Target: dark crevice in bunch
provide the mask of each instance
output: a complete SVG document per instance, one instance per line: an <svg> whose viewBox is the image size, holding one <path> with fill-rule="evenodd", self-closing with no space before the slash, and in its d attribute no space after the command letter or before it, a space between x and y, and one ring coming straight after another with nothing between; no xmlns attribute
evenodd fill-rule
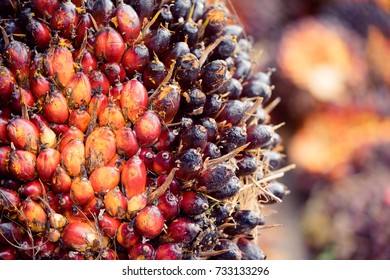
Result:
<svg viewBox="0 0 390 280"><path fill-rule="evenodd" d="M11 109L11 115L22 115L27 107L31 114L42 113L51 122L53 131L59 136L65 128L61 116L71 125L72 118L79 118L88 112L89 117L83 130L86 136L94 135L98 126L117 130L116 124L124 122L127 128L120 133L138 143L134 150L122 145L120 150L125 162L134 155L146 165L148 194L154 194L175 167L175 175L166 191L150 202L147 211L135 212L126 215L106 211L103 221L114 223L106 214L124 220L116 235L111 236L118 254L131 258L159 258L264 259L264 253L251 241L254 228L265 223L262 212L247 209L234 201L234 197L248 184L248 176L260 180L284 164L280 137L270 123L267 108L272 92L270 73L254 72L254 63L251 59L252 43L245 37L242 27L232 23L233 15L222 5L207 6L205 0L179 0L173 1L131 0L114 2L110 0L80 1L47 1L33 0L26 2L2 0L1 25L4 34L0 44L2 56L2 72L12 78L15 85L4 90L1 96L1 110ZM83 72L90 81L92 96L76 98L72 93L62 94L70 76L69 72ZM146 89L149 100L145 108L124 109L120 94L124 86L136 91L140 88L136 81L141 82ZM287 188L274 180L269 185L262 184L268 191L257 198L259 205L281 201ZM164 232L155 234L142 226L142 214L168 226ZM91 156L86 165L80 167L86 177L91 176L100 163ZM71 65L56 65L56 56L60 55L66 58L70 53L76 63ZM162 122L156 137L150 135L146 125ZM137 19L130 24L121 21L120 12L131 14ZM50 106L54 103L71 111L52 114ZM108 39L118 43L110 48L100 47L99 41ZM94 207L104 209L101 205L109 201L101 196ZM107 118L98 110L106 107L111 108ZM66 195L61 195L60 200L66 209ZM57 252L56 258L71 258L67 252L63 257ZM50 60L57 68L42 63ZM2 188L7 188L6 179L2 179ZM67 173L73 168L64 164ZM148 242L141 242L140 237L148 238ZM121 106L122 110L117 114L115 110ZM2 140L1 146L10 144ZM157 115L160 121L153 122ZM61 241L61 247L67 242Z"/></svg>

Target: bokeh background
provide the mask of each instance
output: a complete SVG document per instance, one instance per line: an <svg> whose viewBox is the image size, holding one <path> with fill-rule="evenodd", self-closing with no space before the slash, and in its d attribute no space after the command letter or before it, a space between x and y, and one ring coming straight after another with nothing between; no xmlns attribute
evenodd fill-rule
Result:
<svg viewBox="0 0 390 280"><path fill-rule="evenodd" d="M390 259L390 0L384 0L231 0L226 2L234 8L238 18L253 41L255 48L254 56L259 70L267 71L273 67L272 81L274 85L273 98L281 100L271 114L273 124L287 122L278 132L282 135L288 162L297 164L296 170L287 173L283 180L290 190L290 194L279 204L272 206L273 213L267 222L283 225L261 230L258 243L267 254L268 259Z"/></svg>

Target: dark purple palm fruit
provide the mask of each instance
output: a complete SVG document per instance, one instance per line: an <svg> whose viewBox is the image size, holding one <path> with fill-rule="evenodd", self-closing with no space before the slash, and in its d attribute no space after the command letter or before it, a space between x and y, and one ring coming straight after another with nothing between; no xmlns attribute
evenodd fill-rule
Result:
<svg viewBox="0 0 390 280"><path fill-rule="evenodd" d="M219 239L214 249L214 251L218 252L219 250L221 253L216 255L216 256L211 257L211 259L220 260L241 260L242 256L242 253L238 246L232 240L226 239Z"/></svg>
<svg viewBox="0 0 390 280"><path fill-rule="evenodd" d="M237 245L241 251L242 253L242 260L262 260L266 259L266 256L261 248L257 246L254 242L244 237L242 237L237 240Z"/></svg>

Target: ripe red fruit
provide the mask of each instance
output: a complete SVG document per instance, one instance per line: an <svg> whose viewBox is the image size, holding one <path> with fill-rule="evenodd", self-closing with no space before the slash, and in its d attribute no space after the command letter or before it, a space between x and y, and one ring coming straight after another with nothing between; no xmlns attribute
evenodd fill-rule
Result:
<svg viewBox="0 0 390 280"><path fill-rule="evenodd" d="M107 77L111 85L113 85L117 82L115 81L124 82L126 78L126 72L124 68L120 63L116 62L107 62L100 67L100 69Z"/></svg>
<svg viewBox="0 0 390 280"><path fill-rule="evenodd" d="M142 147L146 147L150 146L156 142L159 137L161 133L161 123L159 118L155 112L151 111L147 111L141 116L140 116L134 125L134 130L140 146Z"/></svg>
<svg viewBox="0 0 390 280"><path fill-rule="evenodd" d="M31 121L17 117L19 118L14 118L9 121L7 125L7 130L8 138L10 142L14 143L15 147L19 149L23 149L35 154L38 152L39 144L39 133L37 128Z"/></svg>
<svg viewBox="0 0 390 280"><path fill-rule="evenodd" d="M59 193L66 193L70 191L71 181L72 183L71 178L68 174L65 169L60 166L57 166L52 176L51 181L51 186L54 192Z"/></svg>
<svg viewBox="0 0 390 280"><path fill-rule="evenodd" d="M103 232L103 233L111 238L114 238L116 235L119 228L121 224L121 220L115 218L105 213L102 213L104 214L98 216L98 223L100 228Z"/></svg>
<svg viewBox="0 0 390 280"><path fill-rule="evenodd" d="M139 146L134 132L130 126L125 126L127 127L122 127L117 130L116 133L116 150L119 155L123 155L127 158L129 158L135 155L139 149Z"/></svg>
<svg viewBox="0 0 390 280"><path fill-rule="evenodd" d="M56 88L52 87L50 93L47 97L43 106L43 114L48 121L54 123L59 123L61 124L66 122L68 118L69 114L69 110L66 99ZM69 81L67 79L66 83Z"/></svg>
<svg viewBox="0 0 390 280"><path fill-rule="evenodd" d="M109 127L115 132L124 127L126 124L124 117L121 110L120 109L114 102L110 102L110 104L105 108L101 111L98 117L100 126L107 126Z"/></svg>
<svg viewBox="0 0 390 280"><path fill-rule="evenodd" d="M180 201L180 211L189 216L194 216L202 214L204 212L209 209L209 204L206 198L201 194L194 191L185 191L187 192L183 192Z"/></svg>
<svg viewBox="0 0 390 280"><path fill-rule="evenodd" d="M9 159L7 169L12 178L16 180L23 181L30 181L35 178L36 174L35 170L36 162L36 156L32 153L27 151L21 150L11 150L9 154Z"/></svg>
<svg viewBox="0 0 390 280"><path fill-rule="evenodd" d="M111 27L104 27L97 33L94 44L95 56L100 59L109 62L120 62L123 54L125 50L125 43L120 33Z"/></svg>
<svg viewBox="0 0 390 280"><path fill-rule="evenodd" d="M67 48L63 46L52 46L45 52L44 59L44 67L49 77L57 77L59 81L63 86L67 86L68 83L71 79L75 73L73 57L71 51Z"/></svg>
<svg viewBox="0 0 390 280"><path fill-rule="evenodd" d="M0 175L2 178L6 178L9 177L8 167L8 163L11 150L11 147L7 146L0 146Z"/></svg>
<svg viewBox="0 0 390 280"><path fill-rule="evenodd" d="M97 168L106 165L114 156L116 151L115 140L115 136L111 129L107 127L97 127L87 138L85 144L85 155L87 162L88 167L91 172Z"/></svg>
<svg viewBox="0 0 390 280"><path fill-rule="evenodd" d="M91 173L89 178L93 187L95 192L104 194L118 186L120 181L120 170L115 167L107 166L104 166L97 168Z"/></svg>
<svg viewBox="0 0 390 280"><path fill-rule="evenodd" d="M30 90L34 97L34 99L38 101L38 100L43 99L50 90L50 83L46 77L41 74L37 72L35 72L33 77L30 81Z"/></svg>
<svg viewBox="0 0 390 280"><path fill-rule="evenodd" d="M85 222L72 222L65 226L61 234L61 239L65 246L73 250L80 252L84 252L90 250L95 250L99 249L101 242L95 228L89 223Z"/></svg>
<svg viewBox="0 0 390 280"><path fill-rule="evenodd" d="M128 256L130 260L153 260L155 255L155 251L152 245L148 243L136 243L129 251Z"/></svg>
<svg viewBox="0 0 390 280"><path fill-rule="evenodd" d="M53 148L47 147L43 147L40 151L37 157L36 166L37 174L38 176L41 180L46 182L51 180L54 173L59 164L60 164L61 156L60 152Z"/></svg>
<svg viewBox="0 0 390 280"><path fill-rule="evenodd" d="M125 193L127 198L129 199L135 195L143 193L145 189L146 185L146 167L143 161L139 157L135 156L127 161L122 171L121 176L121 181L125 189Z"/></svg>
<svg viewBox="0 0 390 280"><path fill-rule="evenodd" d="M164 225L164 218L162 214L159 209L155 206L148 206L141 210L135 218L135 222L134 226L138 233L140 233L143 237L152 239L158 236L162 232Z"/></svg>
<svg viewBox="0 0 390 280"><path fill-rule="evenodd" d="M69 81L67 85L66 92L68 103L69 108L77 108L83 105L87 105L90 101L92 96L92 90L91 86L90 81L87 76L87 75L82 72L77 72Z"/></svg>
<svg viewBox="0 0 390 280"><path fill-rule="evenodd" d="M61 163L64 168L68 173L70 176L75 177L81 175L82 165L85 165L85 150L84 143L79 139L75 139L66 144L66 145L62 151L61 154Z"/></svg>
<svg viewBox="0 0 390 280"><path fill-rule="evenodd" d="M105 95L109 95L108 94L110 86L110 83L106 75L99 70L93 70L89 72L88 77L90 81L92 92L99 92Z"/></svg>
<svg viewBox="0 0 390 280"><path fill-rule="evenodd" d="M51 38L51 32L48 26L40 21L35 19L34 17L30 16L29 19L26 29L28 37L32 44L37 46L37 49L41 51L46 49L49 45Z"/></svg>
<svg viewBox="0 0 390 280"><path fill-rule="evenodd" d="M58 30L60 35L65 38L69 38L72 34L78 23L79 17L76 7L71 1L67 1L61 3L54 13L50 23L52 30Z"/></svg>
<svg viewBox="0 0 390 280"><path fill-rule="evenodd" d="M90 181L86 176L81 176L76 178L72 181L72 183L70 189L70 195L73 202L78 205L83 206L87 204L94 199L94 190Z"/></svg>
<svg viewBox="0 0 390 280"><path fill-rule="evenodd" d="M122 58L122 64L126 71L129 76L133 76L136 72L141 73L142 71L149 62L150 59L149 50L144 44L135 44L134 46L130 46L125 52Z"/></svg>
<svg viewBox="0 0 390 280"><path fill-rule="evenodd" d="M32 232L36 233L38 232L42 232L46 230L47 219L47 215L43 208L36 202L28 198L21 202L20 212L18 217L20 221L24 223L30 228Z"/></svg>
<svg viewBox="0 0 390 280"><path fill-rule="evenodd" d="M158 260L182 260L183 256L183 250L181 246L179 244L175 243L171 243L167 244L164 244L159 246L156 251L155 259Z"/></svg>
<svg viewBox="0 0 390 280"><path fill-rule="evenodd" d="M119 227L117 231L116 240L120 245L127 249L131 248L133 246L142 240L140 236L135 230L133 226L133 225L128 222L123 222Z"/></svg>
<svg viewBox="0 0 390 280"><path fill-rule="evenodd" d="M16 82L15 78L12 72L7 67L0 65L0 102L5 105L9 102L11 94L14 88L14 85Z"/></svg>
<svg viewBox="0 0 390 280"><path fill-rule="evenodd" d="M188 244L191 243L200 231L200 227L190 220L186 218L177 218L169 224L167 231L168 237L168 239L174 241L172 242Z"/></svg>
<svg viewBox="0 0 390 280"><path fill-rule="evenodd" d="M169 173L174 166L175 168L175 158L173 154L168 151L161 151L157 153L157 154L153 164L153 171L160 175L165 173Z"/></svg>
<svg viewBox="0 0 390 280"><path fill-rule="evenodd" d="M169 191L165 191L158 199L158 203L157 206L161 212L165 220L168 221L174 219L179 213L179 202L178 198Z"/></svg>
<svg viewBox="0 0 390 280"><path fill-rule="evenodd" d="M130 43L134 40L140 35L141 27L141 23L137 13L131 6L120 2L115 12L115 16L117 25L120 32L124 38L126 43Z"/></svg>
<svg viewBox="0 0 390 280"><path fill-rule="evenodd" d="M73 110L70 114L68 119L68 123L70 126L74 126L78 128L81 131L85 133L86 132L91 119L91 117L89 113L87 111L87 107L85 106L81 106L80 108Z"/></svg>
<svg viewBox="0 0 390 280"><path fill-rule="evenodd" d="M135 79L134 79L125 83L121 92L120 102L123 113L124 116L134 123L148 108L148 95L147 91L145 87L142 83Z"/></svg>
<svg viewBox="0 0 390 280"><path fill-rule="evenodd" d="M31 57L31 53L29 47L23 43L19 41L13 40L6 47L4 54L4 59L7 64L9 69L15 76L18 83L21 87L28 88L28 80L30 68Z"/></svg>
<svg viewBox="0 0 390 280"><path fill-rule="evenodd" d="M127 200L123 193L121 191L119 187L118 186L107 192L107 193L104 198L104 203L106 212L110 215L114 217L119 219L123 219L125 216L127 208Z"/></svg>
<svg viewBox="0 0 390 280"><path fill-rule="evenodd" d="M165 123L169 123L172 122L180 107L181 93L180 87L176 84L169 84L159 90L157 94L152 101L152 109L156 112L161 116Z"/></svg>

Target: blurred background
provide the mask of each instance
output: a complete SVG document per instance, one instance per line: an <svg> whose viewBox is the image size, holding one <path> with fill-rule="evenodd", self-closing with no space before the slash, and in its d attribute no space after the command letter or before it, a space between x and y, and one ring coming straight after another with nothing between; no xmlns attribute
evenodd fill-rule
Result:
<svg viewBox="0 0 390 280"><path fill-rule="evenodd" d="M288 162L297 164L297 168L287 173L283 180L291 192L280 204L271 206L275 213L269 217L268 222L283 226L266 229L268 234L260 235L259 244L267 254L267 259L390 259L390 0L229 0L227 4L234 7L241 23L253 39L258 70L276 69L272 75L273 99L280 97L281 101L271 114L273 124L287 122L278 132L282 135Z"/></svg>

